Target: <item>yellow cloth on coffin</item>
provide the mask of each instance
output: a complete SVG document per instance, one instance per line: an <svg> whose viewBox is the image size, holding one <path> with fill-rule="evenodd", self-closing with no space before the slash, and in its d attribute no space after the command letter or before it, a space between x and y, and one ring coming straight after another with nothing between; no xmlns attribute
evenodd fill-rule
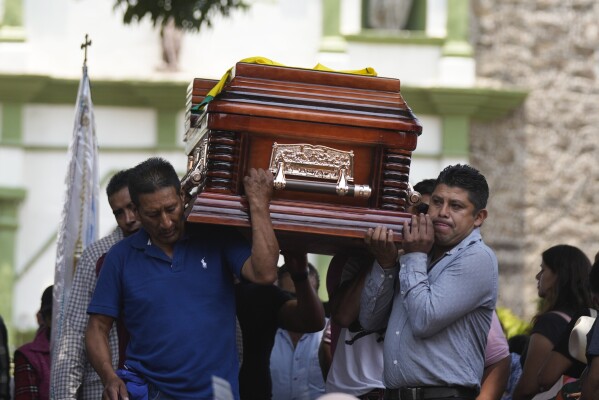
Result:
<svg viewBox="0 0 599 400"><path fill-rule="evenodd" d="M203 101L198 105L192 108L192 111L198 111L206 104L210 102L214 97L220 93L225 85L229 80L234 67L230 67L219 81L207 94ZM319 63L311 69L321 71L334 72L352 74L370 76L377 76L376 71L370 67L358 70L333 70ZM266 58L257 56L259 57L251 57L240 60L239 62L256 64L271 65L285 67L286 66ZM309 68L301 68L305 70Z"/></svg>

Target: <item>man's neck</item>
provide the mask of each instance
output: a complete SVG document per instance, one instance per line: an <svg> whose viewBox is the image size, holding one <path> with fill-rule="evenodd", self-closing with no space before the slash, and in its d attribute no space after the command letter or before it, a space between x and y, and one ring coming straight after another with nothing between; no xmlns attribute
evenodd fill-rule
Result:
<svg viewBox="0 0 599 400"><path fill-rule="evenodd" d="M174 250L174 244L163 244L158 242L154 240L150 237L150 242L155 246L162 250L168 257L172 259Z"/></svg>
<svg viewBox="0 0 599 400"><path fill-rule="evenodd" d="M297 347L297 344L303 335L303 333L289 331L289 330L287 331L294 347L294 348Z"/></svg>
<svg viewBox="0 0 599 400"><path fill-rule="evenodd" d="M431 251L432 263L433 263L439 260L438 259L442 258L444 254L450 251L457 246L464 240L469 236L470 236L476 227L474 227L466 236L459 240L459 242L452 246L441 246L433 243L433 247Z"/></svg>
<svg viewBox="0 0 599 400"><path fill-rule="evenodd" d="M438 246L434 245L431 251L431 266L433 265L439 260L449 251L454 247L446 247Z"/></svg>
<svg viewBox="0 0 599 400"><path fill-rule="evenodd" d="M129 231L125 232L125 231L121 229L122 232L124 237L128 237L138 232L138 230L132 231L134 232Z"/></svg>

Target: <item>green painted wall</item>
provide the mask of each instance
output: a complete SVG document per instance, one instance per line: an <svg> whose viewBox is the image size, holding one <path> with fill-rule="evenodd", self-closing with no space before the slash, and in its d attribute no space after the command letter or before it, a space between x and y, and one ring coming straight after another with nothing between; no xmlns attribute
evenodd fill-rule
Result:
<svg viewBox="0 0 599 400"><path fill-rule="evenodd" d="M443 156L467 155L469 128L469 119L491 120L501 117L522 103L527 93L523 91L511 90L469 88L421 87L402 86L402 95L416 114L439 115L443 116L443 134L448 136L443 139ZM188 84L183 82L170 82L110 81L94 80L93 98L95 105L104 105L129 107L148 107L156 109L157 127L156 146L142 148L104 147L103 151L109 152L171 150L181 148L183 144L177 141L177 122L178 112L183 109ZM21 146L28 151L65 151L67 147L61 146L21 145L22 103L71 104L77 93L78 80L59 79L35 75L0 75L0 100L3 104L3 114L0 139L0 145L11 146Z"/></svg>
<svg viewBox="0 0 599 400"><path fill-rule="evenodd" d="M401 90L402 95L417 114L449 115L462 114L479 120L492 120L503 116L523 102L528 92L520 90L514 90L483 88L419 87L403 85ZM170 125L176 131L176 112L184 109L188 82L165 82L113 81L93 80L93 104L121 107L145 107L157 109L159 126L163 127ZM6 103L15 110L20 103L72 104L77 92L78 80L61 79L37 75L16 75L0 74L0 103ZM158 140L162 144L170 141L169 133L164 132ZM10 122L10 126L19 126L16 116L15 121Z"/></svg>
<svg viewBox="0 0 599 400"><path fill-rule="evenodd" d="M326 37L329 36L336 36L340 35L340 14L341 0L322 0L323 24L322 34Z"/></svg>
<svg viewBox="0 0 599 400"><path fill-rule="evenodd" d="M2 119L0 127L0 138L2 143L11 144L20 144L22 140L22 125L23 117L22 104L6 102L2 104Z"/></svg>
<svg viewBox="0 0 599 400"><path fill-rule="evenodd" d="M183 144L178 142L177 127L179 112L184 109L188 82L169 82L111 81L93 80L93 101L95 106L140 107L151 108L156 111L157 127L155 146L149 149L154 150L169 150L182 148ZM74 79L60 79L37 75L16 75L0 74L0 102L3 108L2 119L0 126L0 145L9 146L20 146L22 141L23 104L31 103L44 104L72 104L77 95L79 81ZM31 150L63 150L63 146L33 146L26 147ZM117 151L127 151L132 150L119 147L110 150ZM148 151L146 147L133 151Z"/></svg>
<svg viewBox="0 0 599 400"><path fill-rule="evenodd" d="M450 115L448 116L442 116L442 155L446 157L463 157L467 159L469 155L469 143L470 121L467 116L455 115Z"/></svg>
<svg viewBox="0 0 599 400"><path fill-rule="evenodd" d="M473 57L473 50L469 42L469 35L470 0L447 0L447 37L446 42L443 48L443 55L447 56L466 57Z"/></svg>
<svg viewBox="0 0 599 400"><path fill-rule="evenodd" d="M405 29L412 31L422 31L426 30L426 19L428 0L413 0L412 6Z"/></svg>
<svg viewBox="0 0 599 400"><path fill-rule="evenodd" d="M159 148L172 148L178 146L182 147L183 143L178 143L178 138L176 130L178 113L177 110L171 110L159 109L157 112L157 134L156 143Z"/></svg>
<svg viewBox="0 0 599 400"><path fill-rule="evenodd" d="M23 4L22 0L4 0L4 7L3 18L0 25L1 26L19 27L23 25Z"/></svg>
<svg viewBox="0 0 599 400"><path fill-rule="evenodd" d="M23 27L23 0L4 0L0 5L4 3L4 10L0 10L0 16L3 16L0 20L0 42L21 42L25 41L25 35Z"/></svg>
<svg viewBox="0 0 599 400"><path fill-rule="evenodd" d="M9 342L14 343L12 335L12 312L15 265L15 253L16 233L18 226L18 208L20 204L25 197L26 191L20 188L4 188L0 187L0 314L9 328Z"/></svg>

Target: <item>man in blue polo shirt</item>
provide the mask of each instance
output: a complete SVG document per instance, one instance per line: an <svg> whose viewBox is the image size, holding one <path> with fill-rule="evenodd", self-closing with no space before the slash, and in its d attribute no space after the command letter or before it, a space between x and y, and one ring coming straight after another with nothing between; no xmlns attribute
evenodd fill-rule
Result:
<svg viewBox="0 0 599 400"><path fill-rule="evenodd" d="M232 230L186 225L183 218L184 206L179 180L172 165L160 158L151 158L134 167L130 181L129 191L142 227L138 233L119 242L107 254L88 312L90 316L86 337L87 350L92 364L100 376L105 387L104 398L112 399L129 398L125 384L113 369L107 338L113 320L121 315L131 338L127 349L125 368L148 382L149 399L213 399L213 377L227 380L238 399L238 364L235 343L235 304L233 275L256 283L271 284L276 280L279 249L270 218L268 203L272 194L272 176L268 171L251 169L244 182L252 224L252 247Z"/></svg>

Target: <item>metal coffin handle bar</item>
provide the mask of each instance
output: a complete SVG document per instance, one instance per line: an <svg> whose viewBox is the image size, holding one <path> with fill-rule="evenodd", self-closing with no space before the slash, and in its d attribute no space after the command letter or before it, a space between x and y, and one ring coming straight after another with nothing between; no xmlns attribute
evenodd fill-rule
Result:
<svg viewBox="0 0 599 400"><path fill-rule="evenodd" d="M275 190L285 190L311 192L329 194L335 194L342 196L347 195L360 198L369 198L371 195L371 188L367 185L359 185L348 183L345 169L341 169L339 173L339 178L336 183L330 182L321 182L301 180L289 179L285 178L285 164L283 160L277 163L277 169L275 173L274 186Z"/></svg>

